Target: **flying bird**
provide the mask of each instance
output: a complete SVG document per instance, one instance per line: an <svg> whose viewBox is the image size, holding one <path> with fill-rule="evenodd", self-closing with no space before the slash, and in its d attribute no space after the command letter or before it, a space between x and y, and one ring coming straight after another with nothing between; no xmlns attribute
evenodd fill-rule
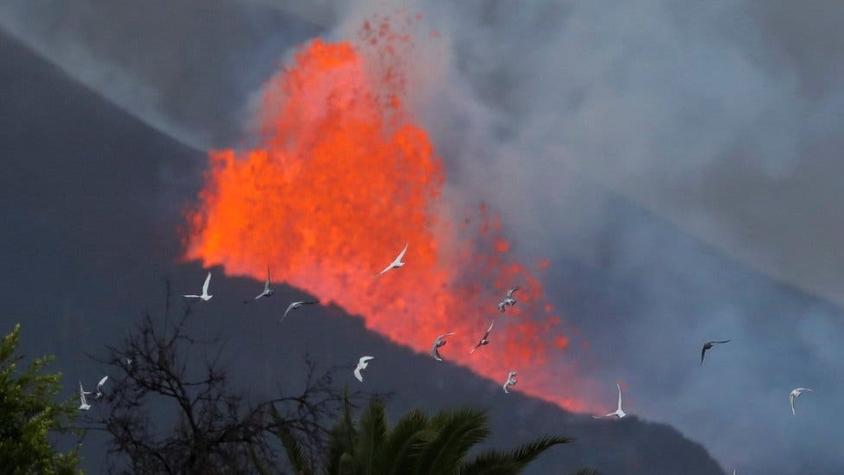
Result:
<svg viewBox="0 0 844 475"><path fill-rule="evenodd" d="M479 348L488 344L489 344L489 336L492 330L494 325L494 321L492 321L483 336L475 346L470 350L470 354L477 350Z"/></svg>
<svg viewBox="0 0 844 475"><path fill-rule="evenodd" d="M290 303L283 315L279 320L278 323L281 323L291 311L298 309L305 305L311 305L318 304L318 301L297 301Z"/></svg>
<svg viewBox="0 0 844 475"><path fill-rule="evenodd" d="M813 390L808 388L796 388L789 393L789 399L790 405L793 415L796 415L795 405L795 401L802 393L807 392L813 392Z"/></svg>
<svg viewBox="0 0 844 475"><path fill-rule="evenodd" d="M624 418L627 414L623 411L622 406L622 394L621 389L619 384L617 382L618 396L618 405L616 411L607 414L603 416L593 416L593 418L598 419L605 417L610 417L615 416L619 419Z"/></svg>
<svg viewBox="0 0 844 475"><path fill-rule="evenodd" d="M497 306L500 312L504 312L507 306L514 306L517 302L514 296L515 292L519 290L519 287L514 287L509 290L506 294L504 298Z"/></svg>
<svg viewBox="0 0 844 475"><path fill-rule="evenodd" d="M510 394L508 388L515 386L517 383L517 371L511 370L508 374L507 379L503 385L503 389L505 393Z"/></svg>
<svg viewBox="0 0 844 475"><path fill-rule="evenodd" d="M379 276L393 269L398 269L406 264L402 261L406 253L408 248L407 242L403 249L395 259L383 270L378 274Z"/></svg>
<svg viewBox="0 0 844 475"><path fill-rule="evenodd" d="M87 402L86 395L91 393L84 391L81 381L79 383L79 391L80 403L79 410L86 411L90 410L91 406Z"/></svg>
<svg viewBox="0 0 844 475"><path fill-rule="evenodd" d="M103 387L106 382L107 382L108 378L108 376L104 376L98 383L96 387L96 393L95 391L94 399L98 401L102 399L104 395L103 391Z"/></svg>
<svg viewBox="0 0 844 475"><path fill-rule="evenodd" d="M205 301L208 301L214 296L209 294L208 293L211 277L211 272L208 272L207 276L204 282L201 295L184 295L185 298L198 299Z"/></svg>
<svg viewBox="0 0 844 475"><path fill-rule="evenodd" d="M354 375L356 379L363 383L363 377L361 371L367 368L369 360L375 359L373 356L364 356L360 358L354 371Z"/></svg>
<svg viewBox="0 0 844 475"><path fill-rule="evenodd" d="M700 363L701 367L704 361L705 355L708 350L712 349L714 345L718 344L722 344L730 342L731 340L727 339L729 340L715 341L709 341L704 344L701 351L701 358Z"/></svg>
<svg viewBox="0 0 844 475"><path fill-rule="evenodd" d="M268 265L267 270L267 278L264 284L264 288L254 299L250 300L245 300L244 303L248 303L252 301L258 300L265 297L269 297L274 294L274 290L270 286L270 270Z"/></svg>
<svg viewBox="0 0 844 475"><path fill-rule="evenodd" d="M439 348L443 346L447 343L446 338L449 336L454 334L454 332L450 332L445 334L437 336L432 346L431 353L434 359L438 361L443 361L439 353Z"/></svg>

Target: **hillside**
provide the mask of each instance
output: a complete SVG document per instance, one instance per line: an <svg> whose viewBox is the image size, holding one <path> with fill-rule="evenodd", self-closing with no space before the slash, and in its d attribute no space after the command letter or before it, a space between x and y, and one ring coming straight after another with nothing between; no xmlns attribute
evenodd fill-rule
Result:
<svg viewBox="0 0 844 475"><path fill-rule="evenodd" d="M0 241L0 257L8 277L0 281L0 298L6 304L0 322L3 329L20 320L24 329L23 347L28 354L53 352L67 381L86 379L99 371L86 356L118 337L145 309L159 306L165 277L177 288L192 286L202 272L195 264L178 264L180 216L196 189L204 161L203 154L158 133L77 84L8 38L0 38L0 86L5 98L0 104L0 149L5 169L0 178L0 218L6 229ZM509 446L543 433L557 433L578 438L575 444L553 450L536 464L531 473L562 473L574 467L592 466L607 474L720 474L721 470L705 449L666 425L650 423L633 417L614 424L568 413L551 405L515 394L505 397L497 384L480 379L464 369L441 364L397 346L365 330L360 319L347 316L338 308L320 308L279 327L273 322L281 303L300 292L283 288L269 305L244 308L239 299L254 292L255 282L220 278L214 282L219 298L196 313L208 330L226 333L232 356L230 367L254 393L269 391L281 384L296 384L286 366L298 367L305 352L324 365L349 364L363 349L378 356L366 380L369 389L395 392L390 410L395 414L412 407L438 408L466 404L488 408L494 425L492 445ZM83 452L87 469L94 474L104 468L104 450L90 437Z"/></svg>

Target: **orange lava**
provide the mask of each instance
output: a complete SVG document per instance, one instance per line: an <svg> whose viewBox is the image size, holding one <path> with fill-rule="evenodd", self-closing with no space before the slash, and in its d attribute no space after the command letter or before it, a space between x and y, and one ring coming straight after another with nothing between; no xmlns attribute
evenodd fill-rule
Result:
<svg viewBox="0 0 844 475"><path fill-rule="evenodd" d="M445 169L426 132L404 107L406 63L399 54L409 39L380 26L365 25L358 42L311 41L265 86L259 118L262 134L257 148L246 151L223 150L210 152L210 165L196 208L189 213L186 258L199 260L205 265L223 265L227 274L251 276L262 281L269 263L274 277L364 318L367 328L420 352L428 352L435 335L456 331L442 351L446 358L502 385L509 369L519 370L518 390L576 411L585 406L565 392L573 384L571 368L560 361L570 343L544 296L541 282L527 267L512 260L512 244L501 235L501 225L486 206L477 211L457 210L443 200ZM519 285L518 304L501 315L495 307L508 287ZM469 350L493 318L497 320L490 345L470 355ZM406 267L375 277L407 244Z"/></svg>

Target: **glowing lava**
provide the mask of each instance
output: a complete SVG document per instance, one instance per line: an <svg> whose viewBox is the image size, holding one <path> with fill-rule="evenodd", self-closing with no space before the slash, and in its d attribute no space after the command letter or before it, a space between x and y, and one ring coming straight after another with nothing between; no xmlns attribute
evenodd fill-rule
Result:
<svg viewBox="0 0 844 475"><path fill-rule="evenodd" d="M265 87L259 118L262 134L259 146L246 152L227 150L210 152L210 165L197 207L189 215L186 257L210 265L223 265L228 274L251 276L262 281L269 263L275 277L315 295L324 303L335 303L350 313L362 316L367 327L417 351L428 352L435 335L456 330L443 354L450 360L502 385L510 368L519 370L519 390L575 410L583 406L561 391L572 382L568 367L556 361L569 343L556 326L561 322L544 299L541 283L523 266L509 259L512 245L500 235L500 224L485 207L474 220L457 220L452 216L465 214L443 202L444 168L425 131L415 123L403 104L402 66L388 42L406 40L366 26L361 43L311 41L298 52L290 65L275 76ZM519 303L504 314L496 312L496 303L511 285L520 285ZM493 317L498 320L491 345L469 356L469 351ZM407 244L406 266L376 278L376 274ZM380 53L367 56L365 49Z"/></svg>

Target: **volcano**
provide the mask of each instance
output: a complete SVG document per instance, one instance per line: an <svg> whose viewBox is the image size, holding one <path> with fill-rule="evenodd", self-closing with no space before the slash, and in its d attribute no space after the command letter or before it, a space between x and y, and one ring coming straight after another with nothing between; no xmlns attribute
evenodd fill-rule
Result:
<svg viewBox="0 0 844 475"><path fill-rule="evenodd" d="M63 372L68 397L75 391L69 383L99 370L84 352L95 353L131 325L144 309L155 309L160 304L164 278L177 289L193 287L205 272L195 263L177 264L183 253L177 232L185 209L199 190L206 152L192 149L164 136L78 84L9 37L0 38L0 64L16 66L0 68L0 88L6 93L0 107L0 147L4 155L4 170L0 177L0 217L7 227L0 241L0 258L9 277L0 282L0 296L5 304L0 323L6 329L19 320L23 327L22 347L28 354L51 353L57 356L57 367ZM306 352L324 365L353 363L363 348L377 357L367 374L368 389L394 392L392 415L412 407L433 409L468 404L488 408L493 424L492 446L512 445L544 432L576 437L578 442L547 453L532 467L530 473L563 473L579 466L593 466L603 473L718 474L723 472L705 449L667 425L652 423L633 417L614 424L567 412L556 405L517 392L506 397L498 385L462 367L439 363L367 330L364 320L333 305L309 310L306 317L296 315L278 329L273 308L256 306L245 310L239 297L252 294L257 282L251 278L217 278L214 294L238 296L232 300L218 297L198 314L208 332L225 332L234 351L228 368L246 380L262 382L246 388L260 396L280 385L296 385L298 374L283 371L285 366L295 366ZM104 447L94 434L86 439L82 452L86 471L94 473L106 470ZM304 294L299 289L284 287L273 298L282 301ZM50 300L39 296L44 287L53 289Z"/></svg>

